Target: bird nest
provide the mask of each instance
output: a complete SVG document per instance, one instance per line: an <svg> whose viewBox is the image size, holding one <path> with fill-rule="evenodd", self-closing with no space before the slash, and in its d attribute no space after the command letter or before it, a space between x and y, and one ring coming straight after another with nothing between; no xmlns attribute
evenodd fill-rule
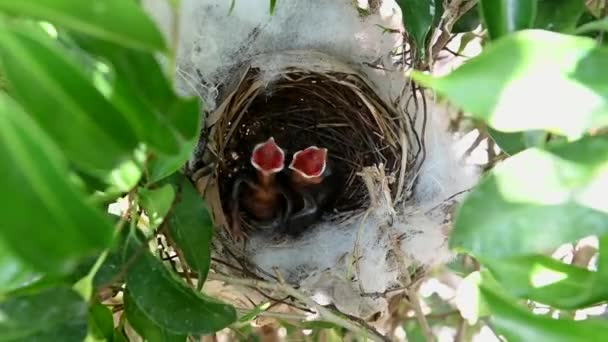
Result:
<svg viewBox="0 0 608 342"><path fill-rule="evenodd" d="M422 146L409 116L378 95L373 84L360 72L348 65L321 53L306 51L291 51L278 55L262 55L252 59L249 65L235 70L233 81L222 85L219 107L207 115L193 166L189 170L191 177L208 204L221 233L229 231L232 186L236 178L248 168L251 151L255 145L271 137L289 154L312 145L327 148L337 170L342 174L339 194L332 208L325 213L323 220L338 220L347 218L369 208L370 192L361 174L366 167L382 165L387 175L396 180L389 185L394 204L404 200L404 190L411 182ZM240 218L249 230L256 231L255 225L244 215ZM268 65L276 65L280 57L280 67L268 70Z"/></svg>

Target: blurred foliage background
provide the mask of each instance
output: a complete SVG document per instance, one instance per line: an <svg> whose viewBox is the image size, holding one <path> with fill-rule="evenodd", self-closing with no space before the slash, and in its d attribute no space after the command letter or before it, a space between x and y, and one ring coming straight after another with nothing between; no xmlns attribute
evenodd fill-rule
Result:
<svg viewBox="0 0 608 342"><path fill-rule="evenodd" d="M196 98L181 98L173 91L174 48L167 45L151 20L133 0L78 1L74 0L0 1L0 186L5 194L0 201L0 341L122 341L140 338L150 341L189 341L221 331L231 339L352 340L377 339L362 322L329 321L279 316L275 337L264 337L264 330L250 324L256 317L271 316L268 303L246 313L199 291L209 275L212 222L197 192L181 172L197 141L202 103ZM475 129L488 154L487 173L458 209L450 245L460 256L444 269L438 269L421 289L423 317L415 318L409 303L396 303L386 340L491 341L500 338L510 341L608 341L606 306L608 295L608 151L608 93L607 2L602 0L400 0L407 39L412 49L413 79L461 111L456 125ZM198 281L187 283L179 277L182 268L153 247L158 232L169 229ZM462 66L440 77L428 72L447 52L467 60ZM484 49L478 56L463 56L469 42L480 41ZM164 70L154 56L161 53L170 61ZM270 0L269 12L282 3ZM119 202L120 211L107 206Z"/></svg>

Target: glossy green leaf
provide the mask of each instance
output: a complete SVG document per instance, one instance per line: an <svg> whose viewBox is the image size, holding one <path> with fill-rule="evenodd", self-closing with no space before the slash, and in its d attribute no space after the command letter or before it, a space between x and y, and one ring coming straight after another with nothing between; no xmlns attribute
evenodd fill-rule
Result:
<svg viewBox="0 0 608 342"><path fill-rule="evenodd" d="M177 132L169 118L173 109L180 103L190 101L176 96L173 88L154 56L143 52L124 49L114 44L79 35L75 37L77 44L87 50L107 60L112 66L113 74L107 81L113 89L111 100L125 112L131 113L132 123L137 131L139 136L143 137L151 148L162 153L173 154L178 152L180 139L188 140L196 136L199 118L198 108L189 108L190 112L181 114L190 120L183 124L189 129L184 132Z"/></svg>
<svg viewBox="0 0 608 342"><path fill-rule="evenodd" d="M480 289L485 301L492 312L491 321L493 325L500 333L504 335L509 342L527 342L531 341L540 342L598 342L608 340L608 322L600 319L590 319L582 321L575 321L564 319L553 319L549 317L535 315L528 311L502 298L490 290L482 286Z"/></svg>
<svg viewBox="0 0 608 342"><path fill-rule="evenodd" d="M99 255L96 259L94 264L88 271L85 276L81 277L73 286L73 289L79 293L83 298L93 298L94 294L94 279L98 271L103 264L107 256L108 256L109 250L106 250Z"/></svg>
<svg viewBox="0 0 608 342"><path fill-rule="evenodd" d="M107 255L101 264L97 269L94 269L95 264L99 261L99 256L92 256L82 261L70 275L68 279L70 283L74 283L86 276L94 273L92 281L93 289L98 290L103 287L108 287L114 281L122 281L124 277L120 277L121 272L124 267L123 258L124 258L125 240L129 230L123 228L113 244Z"/></svg>
<svg viewBox="0 0 608 342"><path fill-rule="evenodd" d="M45 290L36 294L10 297L0 303L0 311L2 315L0 322L0 341L46 341L53 342L57 341L76 342L82 342L87 334L87 306L84 300L74 291L66 287L58 287Z"/></svg>
<svg viewBox="0 0 608 342"><path fill-rule="evenodd" d="M488 132L495 143L499 146L501 150L510 155L512 155L522 151L526 149L527 147L524 141L524 136L523 132L508 133L495 130L488 126Z"/></svg>
<svg viewBox="0 0 608 342"><path fill-rule="evenodd" d="M404 24L406 31L413 39L416 44L416 48L419 54L419 57L424 57L425 53L427 36L433 27L433 23L436 13L435 0L399 0L398 3L401 8Z"/></svg>
<svg viewBox="0 0 608 342"><path fill-rule="evenodd" d="M608 137L597 136L583 139L572 143L551 145L545 150L534 148L515 155L496 167L465 199L456 215L455 228L450 239L450 246L463 248L480 257L501 257L541 253L565 243L590 235L608 233L608 201L604 200L603 190L608 187Z"/></svg>
<svg viewBox="0 0 608 342"><path fill-rule="evenodd" d="M202 107L200 99L195 97L196 98L182 98L171 102L166 114L170 124L177 129L177 130L184 138L184 139L189 141L198 137L200 130Z"/></svg>
<svg viewBox="0 0 608 342"><path fill-rule="evenodd" d="M12 252L8 248L2 239L0 239L0 296L6 293L14 290L38 278L39 274L21 260Z"/></svg>
<svg viewBox="0 0 608 342"><path fill-rule="evenodd" d="M558 308L565 309L573 309L586 307L608 298L608 288L604 286L596 286L595 281L597 274L586 269L566 264L552 258L539 255L497 259L481 259L482 263L491 270L496 279L509 291L515 296L522 298L526 298Z"/></svg>
<svg viewBox="0 0 608 342"><path fill-rule="evenodd" d="M92 86L90 81L71 59L55 43L36 34L17 29L2 28L0 32L0 39L3 43L0 49L0 62L12 87L12 92L25 108L54 139L71 161L92 172L112 170L120 162L129 158L138 141L137 137L128 120L96 89Z"/></svg>
<svg viewBox="0 0 608 342"><path fill-rule="evenodd" d="M94 302L89 309L89 335L98 341L112 341L114 332L114 324L112 310L111 312L110 308L98 302Z"/></svg>
<svg viewBox="0 0 608 342"><path fill-rule="evenodd" d="M604 18L599 20L594 21L584 24L577 28L574 32L576 34L582 34L595 31L608 31L608 18Z"/></svg>
<svg viewBox="0 0 608 342"><path fill-rule="evenodd" d="M463 15L453 26L451 33L461 33L473 31L475 29L481 24L481 21L479 13L478 5L476 5Z"/></svg>
<svg viewBox="0 0 608 342"><path fill-rule="evenodd" d="M493 40L519 30L526 29L533 27L537 10L537 0L480 0L479 8L484 23L490 36Z"/></svg>
<svg viewBox="0 0 608 342"><path fill-rule="evenodd" d="M171 236L180 248L188 264L199 276L199 288L201 288L207 276L211 260L211 243L213 232L213 224L208 210L201 196L188 179L183 174L176 177L175 184L178 188L177 202L169 219Z"/></svg>
<svg viewBox="0 0 608 342"><path fill-rule="evenodd" d="M0 0L0 11L5 11L12 14L25 16L47 21L63 27L114 42L121 45L139 49L152 50L165 50L165 45L162 36L152 21L134 1L126 0L108 0L92 2L76 0L46 0L26 1Z"/></svg>
<svg viewBox="0 0 608 342"><path fill-rule="evenodd" d="M275 11L276 8L276 4L277 0L270 0L270 11L271 15L273 15Z"/></svg>
<svg viewBox="0 0 608 342"><path fill-rule="evenodd" d="M145 250L133 263L126 276L127 286L135 303L147 317L159 326L173 333L194 335L203 334L209 334L222 329L236 321L236 311L232 306L221 303L189 288L183 281L173 274L156 258ZM132 243L131 255L139 248L139 244Z"/></svg>
<svg viewBox="0 0 608 342"><path fill-rule="evenodd" d="M587 129L608 125L608 79L596 70L608 70L608 49L599 47L592 39L572 36L539 30L524 30L498 40L486 48L483 53L445 77L434 77L418 72L413 73L413 78L422 84L436 90L473 117L483 120L495 129L506 132L514 132L528 130L545 130L578 139ZM552 91L539 91L548 88Z"/></svg>
<svg viewBox="0 0 608 342"><path fill-rule="evenodd" d="M113 341L114 342L131 342L127 336L125 332L123 327L118 327L114 330Z"/></svg>
<svg viewBox="0 0 608 342"><path fill-rule="evenodd" d="M148 216L151 228L155 229L161 224L169 211L175 199L175 192L173 188L169 183L159 188L150 190L148 189L139 189L140 204Z"/></svg>
<svg viewBox="0 0 608 342"><path fill-rule="evenodd" d="M148 170L149 177L148 182L150 184L155 183L171 175L183 167L191 157L198 140L194 139L183 144L179 153L175 155L166 155L160 154L153 156L153 159L149 163Z"/></svg>
<svg viewBox="0 0 608 342"><path fill-rule="evenodd" d="M435 5L435 12L432 27L437 27L440 23L440 22L445 10L444 5L444 1L442 0L433 0Z"/></svg>
<svg viewBox="0 0 608 342"><path fill-rule="evenodd" d="M163 342L186 341L187 335L174 334L159 326L147 317L136 304L128 292L124 296L124 311L129 323L139 335L149 342Z"/></svg>
<svg viewBox="0 0 608 342"><path fill-rule="evenodd" d="M136 186L140 180L143 174L142 168L133 160L127 160L111 171L106 177L106 183L110 185L111 189L109 191L124 193L128 192Z"/></svg>
<svg viewBox="0 0 608 342"><path fill-rule="evenodd" d="M542 147L545 143L547 132L537 130L511 133L507 133L495 130L488 126L488 132L496 144L505 152L510 155L512 155L531 147Z"/></svg>
<svg viewBox="0 0 608 342"><path fill-rule="evenodd" d="M98 289L101 287L110 285L110 282L113 281L119 280L122 278L117 278L124 266L122 255L120 249L116 249L108 254L107 258L106 258L93 279L93 288Z"/></svg>
<svg viewBox="0 0 608 342"><path fill-rule="evenodd" d="M85 203L84 195L75 190L67 178L69 172L65 161L50 139L12 100L0 93L0 153L3 157L0 162L0 188L11 196L2 201L0 213L3 219L3 227L0 231L0 236L15 254L39 270L50 272L64 272L74 267L80 258L97 252L109 245L112 237L112 227L102 212ZM24 214L24 207L31 214Z"/></svg>
<svg viewBox="0 0 608 342"><path fill-rule="evenodd" d="M586 9L585 2L581 0L538 0L538 9L536 19L534 26L536 28L560 32L568 32L575 28L578 21Z"/></svg>

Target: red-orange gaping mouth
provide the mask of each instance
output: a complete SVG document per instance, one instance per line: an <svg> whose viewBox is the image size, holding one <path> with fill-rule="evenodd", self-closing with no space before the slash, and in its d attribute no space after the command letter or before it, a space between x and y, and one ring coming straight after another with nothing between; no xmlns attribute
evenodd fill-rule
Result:
<svg viewBox="0 0 608 342"><path fill-rule="evenodd" d="M280 172L284 167L285 156L283 151L275 142L274 138L270 137L266 142L258 144L254 147L251 158L251 164L258 170L264 173L269 174Z"/></svg>
<svg viewBox="0 0 608 342"><path fill-rule="evenodd" d="M327 152L327 148L319 148L314 145L303 150L296 152L290 165L289 168L299 172L303 176L307 178L319 177L324 173L326 166Z"/></svg>

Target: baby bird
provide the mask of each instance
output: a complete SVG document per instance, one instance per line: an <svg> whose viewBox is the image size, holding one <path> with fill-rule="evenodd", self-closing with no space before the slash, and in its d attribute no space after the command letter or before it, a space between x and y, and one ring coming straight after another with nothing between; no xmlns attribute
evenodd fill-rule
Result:
<svg viewBox="0 0 608 342"><path fill-rule="evenodd" d="M232 210L231 214L232 218L231 232L234 239L238 241L244 240L246 236L241 226L239 211L241 206L250 216L259 221L256 225L261 228L268 228L273 229L277 228L285 221L285 217L290 213L291 207L286 190L276 179L277 174L284 169L285 153L276 143L272 136L266 141L256 145L252 152L250 163L255 170L256 176L246 174L237 178L232 188Z"/></svg>
<svg viewBox="0 0 608 342"><path fill-rule="evenodd" d="M328 205L332 203L340 187L339 175L330 167L327 156L328 152L327 148L319 148L316 146L311 146L295 153L289 167L290 171L289 180L289 185L292 191L301 198L301 209L288 218L285 229L287 234L294 236L298 235L309 226L319 220L324 210Z"/></svg>

